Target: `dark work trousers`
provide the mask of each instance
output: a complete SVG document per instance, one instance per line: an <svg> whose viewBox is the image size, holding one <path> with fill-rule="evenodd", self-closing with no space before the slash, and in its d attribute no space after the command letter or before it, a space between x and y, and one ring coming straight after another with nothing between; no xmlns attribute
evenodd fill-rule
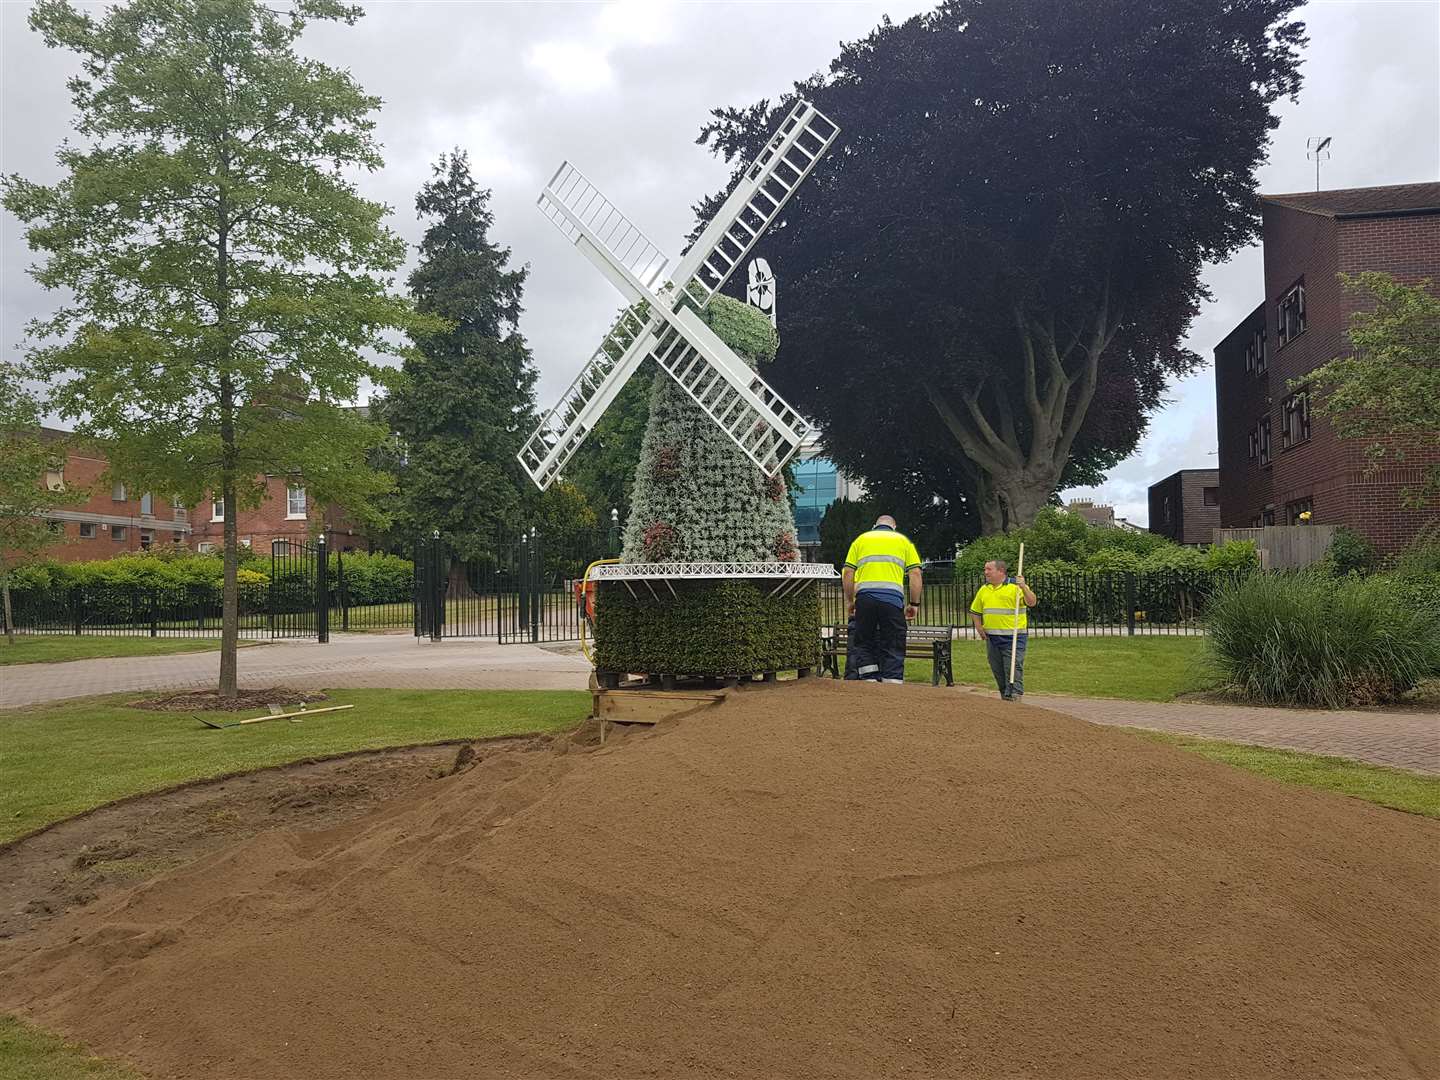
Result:
<svg viewBox="0 0 1440 1080"><path fill-rule="evenodd" d="M851 640L855 656L857 677L861 680L903 680L906 624L903 608L863 593L857 595L854 625Z"/></svg>
<svg viewBox="0 0 1440 1080"><path fill-rule="evenodd" d="M856 619L852 613L848 620L848 635L849 647L847 648L844 673L844 680L849 681L855 681L860 678L856 672L857 666L855 647Z"/></svg>
<svg viewBox="0 0 1440 1080"><path fill-rule="evenodd" d="M1016 662L1014 683L1009 682L1010 655L1012 640L1010 631L990 631L987 643L987 655L992 672L1002 696L1006 698L1023 695L1023 668L1027 644L1027 632L1020 632L1015 641Z"/></svg>

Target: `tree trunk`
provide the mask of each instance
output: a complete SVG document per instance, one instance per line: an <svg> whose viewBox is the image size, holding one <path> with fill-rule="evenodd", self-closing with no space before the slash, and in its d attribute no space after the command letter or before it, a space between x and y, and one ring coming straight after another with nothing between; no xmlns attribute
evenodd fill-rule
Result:
<svg viewBox="0 0 1440 1080"><path fill-rule="evenodd" d="M218 193L218 223L216 272L217 294L217 324L221 334L219 396L221 451L221 496L223 500L223 566L221 659L218 693L221 698L238 697L238 556L236 487L235 388L229 369L230 347L224 336L228 329L228 239L229 225L227 192L223 184ZM222 171L228 172L229 157L222 155Z"/></svg>
<svg viewBox="0 0 1440 1080"><path fill-rule="evenodd" d="M8 574L0 585L0 593L3 593L3 615L6 638L9 645L14 645L14 627L12 609L10 585Z"/></svg>
<svg viewBox="0 0 1440 1080"><path fill-rule="evenodd" d="M1060 470L1043 470L1044 475L1036 479L1032 472L995 476L993 480L1001 504L1002 518L1000 531L1009 532L1028 525L1033 522L1037 514L1047 505L1060 480Z"/></svg>

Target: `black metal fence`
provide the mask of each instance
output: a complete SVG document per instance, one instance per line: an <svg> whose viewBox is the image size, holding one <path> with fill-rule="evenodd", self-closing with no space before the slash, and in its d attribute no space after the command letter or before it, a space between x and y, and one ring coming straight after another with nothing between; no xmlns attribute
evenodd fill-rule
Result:
<svg viewBox="0 0 1440 1080"><path fill-rule="evenodd" d="M11 594L15 630L25 633L170 637L218 637L221 631L222 603L220 588L207 584L139 585L104 583L66 586L39 591L18 589ZM239 626L243 637L271 637L274 623L268 583L244 583L238 586Z"/></svg>
<svg viewBox="0 0 1440 1080"><path fill-rule="evenodd" d="M538 643L572 641L579 637L582 609L578 587L588 566L595 561L619 554L620 530L614 525L566 532L563 536L548 537L534 529L499 537L486 555L462 558L443 537L433 536L417 545L415 559L416 587L414 633L436 640L458 637L491 637L503 643Z"/></svg>
<svg viewBox="0 0 1440 1080"><path fill-rule="evenodd" d="M1029 632L1041 636L1179 635L1201 633L1201 617L1216 587L1231 576L1228 572L1165 571L1096 573L1084 572L1039 575L1026 579L1036 594L1037 606L1028 612ZM973 633L969 607L984 578L977 576L959 581L926 581L919 621L925 625L960 626L962 635ZM822 623L836 626L846 620L839 582L821 589Z"/></svg>

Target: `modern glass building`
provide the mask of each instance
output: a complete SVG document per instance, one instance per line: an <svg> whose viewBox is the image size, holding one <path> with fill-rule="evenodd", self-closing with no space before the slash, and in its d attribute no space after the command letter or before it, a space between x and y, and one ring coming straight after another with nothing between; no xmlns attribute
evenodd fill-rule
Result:
<svg viewBox="0 0 1440 1080"><path fill-rule="evenodd" d="M830 504L839 498L857 499L864 496L860 484L850 480L825 456L822 448L816 442L808 442L802 446L792 468L799 488L795 496L795 518L797 529L797 543L805 559L812 560L819 544L819 524Z"/></svg>

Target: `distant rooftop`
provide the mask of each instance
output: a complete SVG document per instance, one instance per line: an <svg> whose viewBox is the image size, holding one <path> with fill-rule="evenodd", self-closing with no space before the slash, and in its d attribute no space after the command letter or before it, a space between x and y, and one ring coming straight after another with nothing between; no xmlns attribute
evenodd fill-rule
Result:
<svg viewBox="0 0 1440 1080"><path fill-rule="evenodd" d="M1269 203L1333 218L1343 218L1431 212L1440 212L1440 183L1431 182L1262 196L1262 202Z"/></svg>

